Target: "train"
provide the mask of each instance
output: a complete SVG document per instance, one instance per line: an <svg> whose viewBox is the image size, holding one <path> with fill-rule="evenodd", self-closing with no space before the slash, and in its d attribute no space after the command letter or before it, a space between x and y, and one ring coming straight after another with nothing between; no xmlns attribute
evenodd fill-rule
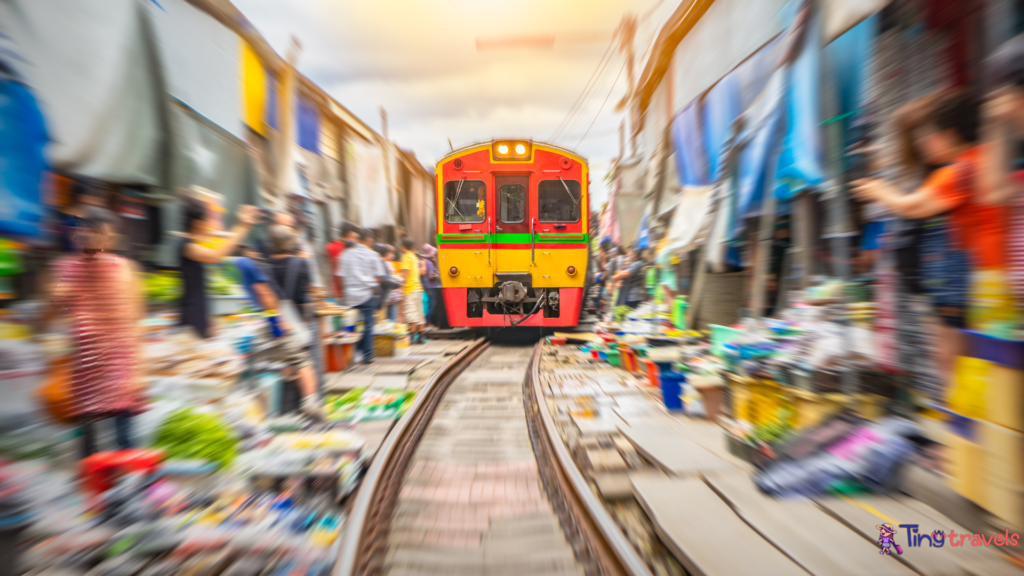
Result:
<svg viewBox="0 0 1024 576"><path fill-rule="evenodd" d="M569 150L528 139L497 139L454 150L438 162L436 192L438 265L449 324L453 327L567 327L579 324L588 274L590 237L588 160Z"/></svg>

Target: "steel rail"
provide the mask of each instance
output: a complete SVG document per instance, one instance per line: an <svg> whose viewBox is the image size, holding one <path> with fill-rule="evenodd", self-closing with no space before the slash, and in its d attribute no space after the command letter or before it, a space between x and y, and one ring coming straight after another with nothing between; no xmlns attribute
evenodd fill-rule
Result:
<svg viewBox="0 0 1024 576"><path fill-rule="evenodd" d="M575 545L578 559L584 563L588 574L651 576L651 571L591 489L566 448L544 400L539 371L543 340L536 345L526 376L524 402L538 464L553 507L558 511L570 542ZM553 471L548 469L543 460L556 465ZM585 549L579 549L580 543Z"/></svg>
<svg viewBox="0 0 1024 576"><path fill-rule="evenodd" d="M413 401L403 418L399 419L379 449L363 479L355 500L351 507L333 576L360 576L380 573L393 508L400 491L406 468L438 404L455 378L479 356L490 344L480 337L434 374Z"/></svg>

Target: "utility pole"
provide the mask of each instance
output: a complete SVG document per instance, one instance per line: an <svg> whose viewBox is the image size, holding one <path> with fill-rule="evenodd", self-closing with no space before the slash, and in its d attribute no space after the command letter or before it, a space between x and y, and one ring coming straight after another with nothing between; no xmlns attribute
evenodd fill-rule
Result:
<svg viewBox="0 0 1024 576"><path fill-rule="evenodd" d="M637 27L637 21L635 16L631 14L626 14L621 21L618 35L620 51L624 54L626 59L627 85L627 91L624 99L627 115L630 121L630 134L629 138L631 155L637 155L636 138L639 129L638 116L635 110L634 102L635 80L635 62L634 43Z"/></svg>
<svg viewBox="0 0 1024 576"><path fill-rule="evenodd" d="M389 214L392 225L397 229L399 224L395 213L398 209L397 195L395 183L395 176L392 172L392 144L389 139L388 128L388 116L385 108L381 105L380 110L381 122L382 126L381 133L383 141L382 151L383 155L385 179L388 195L388 206ZM398 241L397 237L393 240Z"/></svg>
<svg viewBox="0 0 1024 576"><path fill-rule="evenodd" d="M277 155L276 194L279 207L286 207L288 195L296 191L295 158L296 126L295 111L297 78L296 65L302 51L301 42L293 35L286 56L285 63L281 75L280 85L281 95L279 111L281 132L280 136L282 145L277 148Z"/></svg>

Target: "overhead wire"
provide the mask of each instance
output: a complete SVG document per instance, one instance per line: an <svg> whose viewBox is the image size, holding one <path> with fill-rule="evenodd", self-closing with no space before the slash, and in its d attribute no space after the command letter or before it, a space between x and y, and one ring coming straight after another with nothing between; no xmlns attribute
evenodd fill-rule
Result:
<svg viewBox="0 0 1024 576"><path fill-rule="evenodd" d="M591 90L596 86L596 81L606 68L610 61L609 56L612 52L618 32L616 31L613 35L599 62L591 76L588 80L580 94L574 102L566 116L557 126L550 139L553 141L557 138L571 125L573 118L579 110L581 105L588 95Z"/></svg>
<svg viewBox="0 0 1024 576"><path fill-rule="evenodd" d="M590 124L587 130L576 145L577 148L585 140L591 129L596 122L612 93L629 60L625 60L620 68L619 72L609 89L608 93L606 96L594 118Z"/></svg>

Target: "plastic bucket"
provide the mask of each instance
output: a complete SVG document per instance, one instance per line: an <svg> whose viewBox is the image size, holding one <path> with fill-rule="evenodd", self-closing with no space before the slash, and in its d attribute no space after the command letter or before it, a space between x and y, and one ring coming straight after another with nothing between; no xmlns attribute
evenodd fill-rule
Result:
<svg viewBox="0 0 1024 576"><path fill-rule="evenodd" d="M660 372L660 386L662 391L663 403L668 410L682 410L683 406L681 397L682 391L682 384L686 381L686 377L684 373L670 372Z"/></svg>
<svg viewBox="0 0 1024 576"><path fill-rule="evenodd" d="M606 353L607 360L611 366L618 367L621 365L620 351L616 350L611 350Z"/></svg>

